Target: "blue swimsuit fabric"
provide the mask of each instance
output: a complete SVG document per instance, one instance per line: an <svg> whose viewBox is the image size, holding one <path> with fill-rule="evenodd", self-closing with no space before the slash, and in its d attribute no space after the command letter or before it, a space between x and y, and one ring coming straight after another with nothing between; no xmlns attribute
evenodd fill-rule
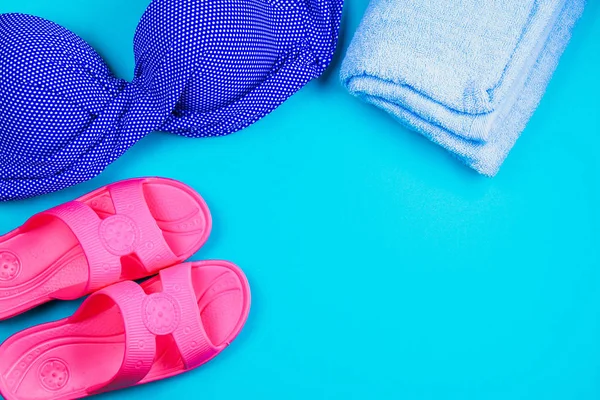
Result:
<svg viewBox="0 0 600 400"><path fill-rule="evenodd" d="M153 0L140 20L134 39L135 69L133 82L128 82L114 76L101 58L86 42L65 28L38 17L20 14L0 14L0 201L21 199L55 191L87 180L97 175L139 140L152 131L165 131L188 137L204 137L226 135L250 125L274 109L309 81L321 74L330 62L337 42L343 0Z"/></svg>

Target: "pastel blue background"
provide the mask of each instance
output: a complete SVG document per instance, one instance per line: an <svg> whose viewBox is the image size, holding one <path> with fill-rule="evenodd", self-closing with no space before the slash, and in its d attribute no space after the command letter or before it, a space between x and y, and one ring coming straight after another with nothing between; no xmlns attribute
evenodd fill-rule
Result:
<svg viewBox="0 0 600 400"><path fill-rule="evenodd" d="M348 0L338 56L326 76L310 84L269 116L243 131L222 139L186 139L166 134L152 134L91 182L54 194L0 206L0 232L19 226L29 215L71 199L110 182L135 176L156 175L179 179L195 187L206 198L215 219L211 240L194 258L226 258L244 267L253 288L253 309L244 331L228 350L204 367L176 378L103 396L107 399L158 398L241 399L600 399L600 130L600 1L590 1L540 106L495 179L482 178L421 137L401 127L386 114L347 95L337 80L340 60L367 4L367 0ZM130 78L133 70L132 37L137 22L149 0L76 1L72 0L1 0L0 12L26 12L49 18L75 31L99 50L119 77ZM31 325L67 316L76 309L78 302L49 304L0 324L0 340Z"/></svg>

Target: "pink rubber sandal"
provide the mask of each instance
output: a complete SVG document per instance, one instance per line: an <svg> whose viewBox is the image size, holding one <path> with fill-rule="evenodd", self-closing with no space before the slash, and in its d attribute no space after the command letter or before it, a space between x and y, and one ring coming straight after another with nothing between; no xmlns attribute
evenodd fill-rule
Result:
<svg viewBox="0 0 600 400"><path fill-rule="evenodd" d="M204 261L179 265L162 270L159 275L139 285L131 281L120 282L90 295L72 317L30 328L11 337L0 346L0 393L8 400L68 400L146 383L180 374L203 364L219 354L240 332L247 318L250 305L250 290L246 279L239 267L224 261Z"/></svg>
<svg viewBox="0 0 600 400"><path fill-rule="evenodd" d="M191 188L177 181L160 178L142 178L118 182L92 192L78 199L33 216L24 225L0 238L0 321L54 299L72 300L111 284L128 279L137 279L152 275L162 268L182 262L195 253L207 240L211 227L211 217L204 200Z"/></svg>

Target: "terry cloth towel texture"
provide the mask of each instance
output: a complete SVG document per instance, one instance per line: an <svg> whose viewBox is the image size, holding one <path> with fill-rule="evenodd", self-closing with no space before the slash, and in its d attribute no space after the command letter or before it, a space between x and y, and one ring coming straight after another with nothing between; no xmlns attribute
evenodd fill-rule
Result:
<svg viewBox="0 0 600 400"><path fill-rule="evenodd" d="M583 11L585 0L460 0L451 2L444 0L372 0L352 41L342 66L341 77L343 83L351 93L387 111L399 120L455 154L469 166L485 175L494 176L537 106L570 38L572 29Z"/></svg>

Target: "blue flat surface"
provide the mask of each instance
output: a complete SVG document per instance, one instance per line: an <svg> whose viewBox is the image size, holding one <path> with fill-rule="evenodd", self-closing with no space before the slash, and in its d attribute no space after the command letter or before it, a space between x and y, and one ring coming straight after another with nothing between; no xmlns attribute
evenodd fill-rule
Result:
<svg viewBox="0 0 600 400"><path fill-rule="evenodd" d="M368 1L350 0L346 7L338 57L326 75L306 87L269 116L241 132L220 139L187 139L165 134L151 134L93 181L44 197L0 205L0 231L5 232L23 223L29 215L66 201L113 181L137 176L156 175L183 180L204 195L214 216L214 231L208 243L194 258L222 258L234 261L246 271L253 291L253 309L244 331L224 353L200 369L164 381L101 396L105 398L298 399L600 399L600 155L600 2L591 0L536 113L497 176L491 179L477 175L427 140L403 128L384 113L348 95L338 83L339 63ZM98 49L119 76L130 79L133 69L132 40L135 27L148 1L1 0L0 12L26 12L49 18L76 32ZM0 324L0 341L25 327L71 315L80 302L52 303Z"/></svg>

